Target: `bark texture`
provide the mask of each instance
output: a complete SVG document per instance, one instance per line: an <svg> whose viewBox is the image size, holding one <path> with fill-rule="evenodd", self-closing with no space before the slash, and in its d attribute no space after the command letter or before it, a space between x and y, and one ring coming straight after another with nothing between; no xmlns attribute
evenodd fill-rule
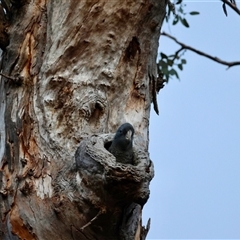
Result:
<svg viewBox="0 0 240 240"><path fill-rule="evenodd" d="M140 1L94 0L69 1L59 0L33 0L23 2L22 6L12 7L11 20L8 28L9 44L2 54L2 73L10 77L2 77L0 84L0 157L1 163L0 180L0 239L37 239L41 240L58 239L145 239L149 225L146 229L141 226L141 211L149 196L149 185L154 173L153 166L148 154L148 132L150 105L156 93L156 59L160 29L165 13L165 1L145 0ZM117 128L124 122L129 122L135 127L134 150L134 165L116 163L116 159L107 150Z"/></svg>

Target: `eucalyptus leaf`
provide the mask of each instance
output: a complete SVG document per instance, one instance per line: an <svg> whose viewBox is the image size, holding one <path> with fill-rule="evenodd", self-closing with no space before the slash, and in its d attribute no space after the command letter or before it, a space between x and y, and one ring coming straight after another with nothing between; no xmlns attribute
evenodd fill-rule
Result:
<svg viewBox="0 0 240 240"><path fill-rule="evenodd" d="M177 24L179 20L179 16L177 14L173 21L172 25L176 25Z"/></svg>
<svg viewBox="0 0 240 240"><path fill-rule="evenodd" d="M162 60L159 61L159 66L163 68L166 68L167 70L168 66L167 62L166 62Z"/></svg>
<svg viewBox="0 0 240 240"><path fill-rule="evenodd" d="M183 68L182 64L179 64L177 65L180 70L183 70Z"/></svg>
<svg viewBox="0 0 240 240"><path fill-rule="evenodd" d="M161 52L160 54L161 58L162 58L165 59L163 58L168 59L168 56L165 54Z"/></svg>
<svg viewBox="0 0 240 240"><path fill-rule="evenodd" d="M181 63L184 64L188 63L187 62L186 59L181 59Z"/></svg>
<svg viewBox="0 0 240 240"><path fill-rule="evenodd" d="M200 13L196 11L193 11L188 14L192 15L196 15L200 14Z"/></svg>
<svg viewBox="0 0 240 240"><path fill-rule="evenodd" d="M223 10L226 16L227 16L227 12L226 5L224 2L222 6L223 8Z"/></svg>
<svg viewBox="0 0 240 240"><path fill-rule="evenodd" d="M186 19L184 18L180 18L181 23L186 27L189 28L189 25Z"/></svg>
<svg viewBox="0 0 240 240"><path fill-rule="evenodd" d="M182 3L182 0L178 0L175 4L177 5Z"/></svg>
<svg viewBox="0 0 240 240"><path fill-rule="evenodd" d="M174 60L168 59L167 62L169 66L172 66L174 62L172 61Z"/></svg>
<svg viewBox="0 0 240 240"><path fill-rule="evenodd" d="M163 68L161 69L164 75L167 76L169 75L169 72L167 68Z"/></svg>

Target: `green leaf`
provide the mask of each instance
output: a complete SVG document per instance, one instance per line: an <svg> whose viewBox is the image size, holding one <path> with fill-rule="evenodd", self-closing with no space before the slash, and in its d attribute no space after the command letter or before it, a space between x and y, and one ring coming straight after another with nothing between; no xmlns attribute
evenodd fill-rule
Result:
<svg viewBox="0 0 240 240"><path fill-rule="evenodd" d="M163 68L161 69L163 73L163 74L167 76L168 74L169 76L169 72L167 68Z"/></svg>
<svg viewBox="0 0 240 240"><path fill-rule="evenodd" d="M179 16L177 14L173 21L172 25L176 25L177 24L179 20Z"/></svg>
<svg viewBox="0 0 240 240"><path fill-rule="evenodd" d="M175 74L178 80L179 78L180 80L178 73L176 71L176 74Z"/></svg>
<svg viewBox="0 0 240 240"><path fill-rule="evenodd" d="M181 59L181 63L184 64L188 63L187 62L186 59Z"/></svg>
<svg viewBox="0 0 240 240"><path fill-rule="evenodd" d="M196 11L193 11L188 14L192 15L196 15L200 14L200 13Z"/></svg>
<svg viewBox="0 0 240 240"><path fill-rule="evenodd" d="M176 72L175 74L178 80L179 78L180 80L178 73Z"/></svg>
<svg viewBox="0 0 240 240"><path fill-rule="evenodd" d="M178 0L175 4L177 5L182 3L182 0Z"/></svg>
<svg viewBox="0 0 240 240"><path fill-rule="evenodd" d="M181 70L183 70L183 68L182 64L178 64L178 68Z"/></svg>
<svg viewBox="0 0 240 240"><path fill-rule="evenodd" d="M184 10L181 5L178 10L181 14L184 14Z"/></svg>
<svg viewBox="0 0 240 240"><path fill-rule="evenodd" d="M167 62L169 66L172 66L173 64L173 60L169 59L168 58Z"/></svg>
<svg viewBox="0 0 240 240"><path fill-rule="evenodd" d="M227 16L227 12L226 5L224 2L222 6L223 8L223 10L226 16Z"/></svg>
<svg viewBox="0 0 240 240"><path fill-rule="evenodd" d="M169 7L166 15L166 22L167 20L167 23L170 18L171 11Z"/></svg>
<svg viewBox="0 0 240 240"><path fill-rule="evenodd" d="M176 70L172 68L169 72L169 75L175 75L176 74Z"/></svg>
<svg viewBox="0 0 240 240"><path fill-rule="evenodd" d="M164 78L167 83L168 83L169 79L170 76L167 74L168 75L164 74Z"/></svg>
<svg viewBox="0 0 240 240"><path fill-rule="evenodd" d="M159 62L159 66L163 68L166 68L167 70L168 66L168 65L165 61L161 60Z"/></svg>
<svg viewBox="0 0 240 240"><path fill-rule="evenodd" d="M188 29L189 25L186 19L184 18L180 18L181 23L186 27L187 27Z"/></svg>
<svg viewBox="0 0 240 240"><path fill-rule="evenodd" d="M176 70L172 68L169 72L170 73L168 74L173 76L174 74L179 80L179 76Z"/></svg>
<svg viewBox="0 0 240 240"><path fill-rule="evenodd" d="M162 59L165 59L163 58L168 59L168 56L165 54L161 52L160 54Z"/></svg>

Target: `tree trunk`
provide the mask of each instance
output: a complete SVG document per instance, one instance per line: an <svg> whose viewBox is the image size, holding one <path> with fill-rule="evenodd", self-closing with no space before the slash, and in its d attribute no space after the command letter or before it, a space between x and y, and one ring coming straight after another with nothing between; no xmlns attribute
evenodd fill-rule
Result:
<svg viewBox="0 0 240 240"><path fill-rule="evenodd" d="M145 0L140 1L94 0L69 1L59 0L33 0L23 2L21 6L16 6L12 0L11 16L8 28L9 44L2 54L2 78L0 84L0 157L1 163L0 180L0 239L37 239L41 240L60 239L64 240L75 239L145 239L149 225L146 229L141 226L141 211L149 196L149 184L154 174L153 165L148 155L148 132L150 105L156 94L156 59L160 29L165 13L165 1ZM107 149L118 127L125 122L129 122L135 127L134 148L134 165L117 163L115 158Z"/></svg>

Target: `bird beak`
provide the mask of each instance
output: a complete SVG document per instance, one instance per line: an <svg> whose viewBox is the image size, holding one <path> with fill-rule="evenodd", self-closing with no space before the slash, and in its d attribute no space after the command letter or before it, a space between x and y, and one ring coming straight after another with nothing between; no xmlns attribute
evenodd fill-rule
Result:
<svg viewBox="0 0 240 240"><path fill-rule="evenodd" d="M131 140L132 135L132 131L130 130L129 130L126 135L126 138L127 140Z"/></svg>

